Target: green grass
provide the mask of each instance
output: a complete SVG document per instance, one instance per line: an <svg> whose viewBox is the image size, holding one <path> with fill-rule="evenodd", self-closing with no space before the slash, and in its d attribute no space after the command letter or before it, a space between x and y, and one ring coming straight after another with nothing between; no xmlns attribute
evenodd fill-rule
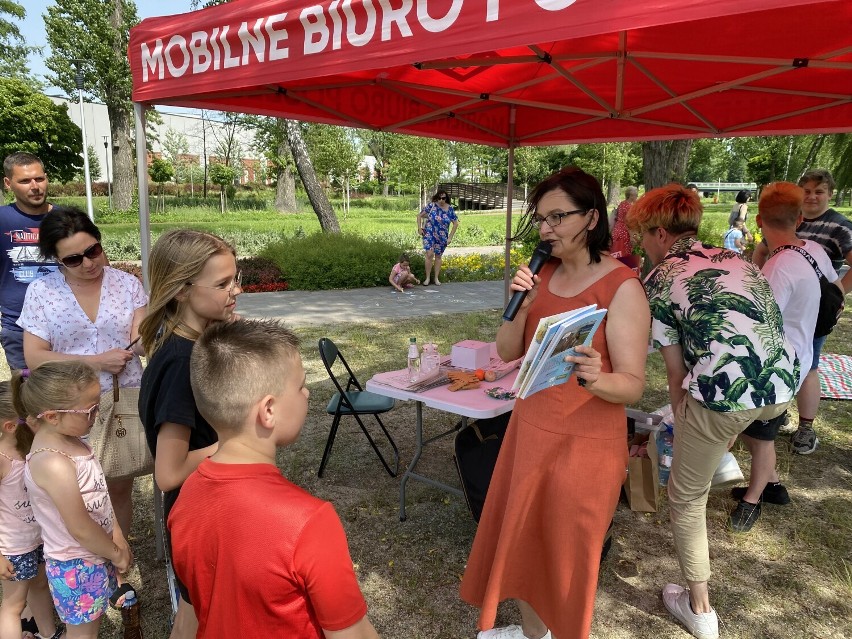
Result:
<svg viewBox="0 0 852 639"><path fill-rule="evenodd" d="M422 241L416 230L416 203L409 198L374 198L355 199L349 214L336 211L342 233L376 243L376 251L364 250L355 262L340 264L335 268L361 273L359 277L323 277L323 281L310 281L311 273L325 273L338 255L345 255L346 250L318 252L320 263L295 265L302 255L318 254L308 249L286 257L276 247L298 246L300 240L309 244L313 242L312 236L321 232L318 219L305 202L301 203L302 213L281 214L271 210L232 210L220 214L215 197L208 206L182 206L151 214L152 243L165 231L175 228L192 228L216 233L233 243L240 257L266 255L276 259L285 278L292 279L295 289L344 288L386 284L386 275L396 258L387 258L391 253L410 252L415 266L422 260ZM106 201L101 198L96 201L96 222L101 230L106 253L113 261L132 261L141 259L138 216L132 213L106 210ZM453 242L452 247L503 246L505 234L505 213L501 211L467 211L459 213L460 225ZM498 257L484 263L479 257L447 256L444 266L451 280L502 279ZM708 243L721 246L731 205L727 202L718 204L706 203L699 238ZM521 254L512 259L514 266L528 255L534 242L521 249ZM84 198L57 198L57 203L82 205ZM751 208L748 226L755 232L755 205ZM514 218L516 225L522 214L516 210ZM839 210L849 216L852 210L847 207Z"/></svg>

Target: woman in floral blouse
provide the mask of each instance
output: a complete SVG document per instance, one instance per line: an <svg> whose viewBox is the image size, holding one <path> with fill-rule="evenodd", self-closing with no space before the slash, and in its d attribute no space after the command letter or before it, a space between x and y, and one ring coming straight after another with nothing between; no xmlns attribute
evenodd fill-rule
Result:
<svg viewBox="0 0 852 639"><path fill-rule="evenodd" d="M426 252L425 261L425 268L426 274L422 284L426 286L430 284L431 273L434 263L434 281L437 286L441 285L439 278L441 267L442 255L458 228L459 220L454 208L450 203L449 197L445 191L439 190L433 197L431 202L425 207L418 216L418 233L423 236L423 247Z"/></svg>
<svg viewBox="0 0 852 639"><path fill-rule="evenodd" d="M74 207L54 207L44 219L40 228L39 247L43 258L56 260L60 265L59 270L34 282L27 290L18 324L24 329L24 357L29 368L35 368L46 361L69 360L83 361L98 371L102 393L113 388L113 375L117 375L120 387L140 387L143 368L138 355L145 354L139 343L129 347L137 339L139 326L145 315L148 300L141 283L135 276L109 267L101 242L101 232L81 209ZM132 496L133 478L113 480L107 478L110 496L120 527L129 533L132 517Z"/></svg>

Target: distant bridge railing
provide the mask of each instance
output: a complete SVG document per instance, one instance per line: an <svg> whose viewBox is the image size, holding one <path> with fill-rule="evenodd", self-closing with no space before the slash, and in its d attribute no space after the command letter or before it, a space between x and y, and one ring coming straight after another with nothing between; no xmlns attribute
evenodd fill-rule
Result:
<svg viewBox="0 0 852 639"><path fill-rule="evenodd" d="M440 183L437 188L446 192L458 210L477 210L506 209L507 185L500 183L466 183L452 182L450 183ZM523 208L525 203L521 200L513 199L513 208Z"/></svg>
<svg viewBox="0 0 852 639"><path fill-rule="evenodd" d="M738 192L742 190L746 190L756 194L757 184L753 182L746 183L728 182L687 182L694 185L703 193L730 192Z"/></svg>

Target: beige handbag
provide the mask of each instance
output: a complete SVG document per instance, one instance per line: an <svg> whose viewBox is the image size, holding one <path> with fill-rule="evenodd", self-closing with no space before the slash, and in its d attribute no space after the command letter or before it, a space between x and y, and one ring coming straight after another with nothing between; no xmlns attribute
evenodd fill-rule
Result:
<svg viewBox="0 0 852 639"><path fill-rule="evenodd" d="M113 389L101 395L98 416L90 433L89 440L102 467L106 478L113 479L132 478L152 473L154 466L153 459L147 444L144 428L138 413L139 388L119 388L117 376L113 375Z"/></svg>

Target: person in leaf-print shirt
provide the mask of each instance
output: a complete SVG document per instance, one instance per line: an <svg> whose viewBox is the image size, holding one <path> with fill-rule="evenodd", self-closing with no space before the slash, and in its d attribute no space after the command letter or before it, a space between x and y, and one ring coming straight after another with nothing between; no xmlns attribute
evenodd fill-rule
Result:
<svg viewBox="0 0 852 639"><path fill-rule="evenodd" d="M673 184L650 191L635 203L628 214L627 222L632 231L640 233L643 249L655 267L647 276L645 286L652 314L652 341L662 354L666 366L670 399L675 418L673 462L668 487L672 530L679 563L689 589L670 583L663 590L664 605L697 637L718 637L718 618L709 601L708 586L710 567L706 523L706 504L712 476L733 439L754 421L766 421L782 416L794 395L800 367L793 348L785 338L781 314L768 283L758 269L734 252L702 244L696 238L703 211L697 196L680 185Z"/></svg>

